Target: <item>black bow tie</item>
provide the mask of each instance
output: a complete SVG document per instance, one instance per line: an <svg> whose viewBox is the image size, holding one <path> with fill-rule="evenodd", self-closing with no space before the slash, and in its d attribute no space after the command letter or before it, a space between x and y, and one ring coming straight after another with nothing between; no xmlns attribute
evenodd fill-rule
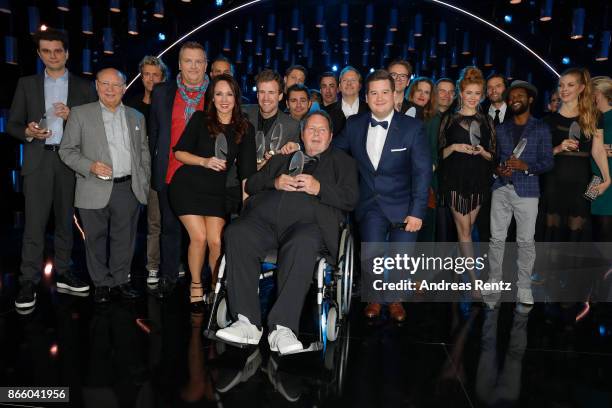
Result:
<svg viewBox="0 0 612 408"><path fill-rule="evenodd" d="M370 118L370 123L372 127L375 127L379 125L385 129L385 130L388 129L389 122L387 121L378 121L373 118Z"/></svg>

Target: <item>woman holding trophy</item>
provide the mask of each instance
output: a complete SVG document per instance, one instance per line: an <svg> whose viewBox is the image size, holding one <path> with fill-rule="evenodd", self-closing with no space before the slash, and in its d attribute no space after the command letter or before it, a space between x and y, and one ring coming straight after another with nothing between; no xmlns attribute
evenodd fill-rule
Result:
<svg viewBox="0 0 612 408"><path fill-rule="evenodd" d="M174 175L169 188L170 200L174 210L187 230L190 240L188 251L188 261L192 279L190 290L191 304L202 305L204 292L201 279L201 274L207 247L209 251L208 262L212 275L212 285L216 284L217 266L221 251L222 236L226 215L226 180L228 167L235 161L244 192L244 183L248 177L256 171L256 154L254 128L245 118L241 110L239 85L231 75L222 74L212 79L212 101L208 101L206 112L194 112L181 138L174 148L175 158L184 164Z"/></svg>

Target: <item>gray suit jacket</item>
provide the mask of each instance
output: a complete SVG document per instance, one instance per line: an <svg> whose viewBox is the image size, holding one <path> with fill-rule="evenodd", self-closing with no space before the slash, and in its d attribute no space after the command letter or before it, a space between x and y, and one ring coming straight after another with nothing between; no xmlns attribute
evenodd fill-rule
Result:
<svg viewBox="0 0 612 408"><path fill-rule="evenodd" d="M99 101L73 108L65 129L60 147L59 154L63 162L75 171L76 175L75 207L86 209L102 209L108 204L113 186L112 182L99 179L89 171L93 162L98 161L108 164L112 164L108 143L102 118L102 111ZM145 117L134 109L126 106L125 111L131 146L131 183L133 192L140 203L146 204L150 177L150 158L146 133Z"/></svg>
<svg viewBox="0 0 612 408"><path fill-rule="evenodd" d="M44 81L44 73L20 78L18 82L12 103L6 131L12 136L24 143L24 155L21 173L24 176L34 173L38 168L44 151L44 140L34 139L28 142L24 131L29 122L40 120L45 112ZM67 106L71 108L97 100L97 96L92 82L69 73L68 82L68 89Z"/></svg>
<svg viewBox="0 0 612 408"><path fill-rule="evenodd" d="M299 123L287 114L279 110L276 122L283 125L283 138L280 144L281 147L290 141L298 143L300 142L300 132ZM248 105L244 105L242 108L248 119L257 131L258 126L258 120L259 106L256 104L252 104ZM269 142L270 135L265 135L266 142ZM270 128L272 129L274 125Z"/></svg>

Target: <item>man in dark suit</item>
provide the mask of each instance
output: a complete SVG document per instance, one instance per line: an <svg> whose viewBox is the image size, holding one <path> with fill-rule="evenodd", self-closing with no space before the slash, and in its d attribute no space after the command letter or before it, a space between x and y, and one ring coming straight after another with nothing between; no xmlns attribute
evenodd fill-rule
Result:
<svg viewBox="0 0 612 408"><path fill-rule="evenodd" d="M170 206L168 195L168 186L175 171L182 165L175 157L172 148L179 140L189 119L195 110L203 110L205 105L205 94L209 80L206 74L207 60L204 48L198 42L185 42L179 52L179 74L176 79L156 85L153 90L150 114L149 145L151 157L151 186L158 194L162 226L160 240L161 255L160 276L156 295L165 298L173 289L178 278L181 254L181 243L182 231L180 222Z"/></svg>
<svg viewBox="0 0 612 408"><path fill-rule="evenodd" d="M319 78L320 91L323 99L321 106L321 109L325 111L329 114L332 121L333 128L333 132L338 135L340 134L344 126L346 120L339 101L337 97L338 89L338 80L336 76L333 72L324 72Z"/></svg>
<svg viewBox="0 0 612 408"><path fill-rule="evenodd" d="M432 168L430 148L422 122L402 114L394 110L394 80L386 70L376 70L366 78L366 90L367 102L371 112L351 116L347 121L342 134L334 141L334 145L350 153L358 163L360 176L360 200L356 210L356 218L359 226L362 242L370 243L389 242L415 242L426 212L429 187L432 175ZM392 318L397 321L405 320L405 311L400 303L390 303L389 310ZM369 303L365 311L366 315L371 318L380 315L381 305L377 303ZM394 228L394 224L406 224L403 229Z"/></svg>
<svg viewBox="0 0 612 408"><path fill-rule="evenodd" d="M353 115L362 113L369 110L368 105L364 101L359 99L359 94L362 84L362 77L359 71L355 68L351 66L346 66L341 72L339 76L339 89L341 94L341 98L338 102L339 106L347 119Z"/></svg>
<svg viewBox="0 0 612 408"><path fill-rule="evenodd" d="M111 67L98 72L96 82L99 101L75 108L68 122L59 152L62 161L76 172L77 180L74 202L79 211L84 226L87 267L95 287L94 302L101 303L110 301L110 289L116 291L125 299L135 299L138 295L131 285L129 276L135 247L137 227L140 204L146 205L149 191L150 159L144 116L139 111L122 105L122 98L126 89L126 77Z"/></svg>
<svg viewBox="0 0 612 408"><path fill-rule="evenodd" d="M32 308L36 301L35 285L40 281L46 228L50 211L53 206L55 215L54 266L58 274L56 281L58 290L86 292L90 287L70 272L70 262L73 240L73 204L75 183L74 172L61 162L57 152L63 135L64 125L69 116L72 107L95 101L96 95L91 83L68 72L66 65L69 53L67 36L61 31L49 29L35 34L34 38L38 54L45 66L44 74L23 77L19 79L11 107L7 128L9 134L24 143L24 158L21 173L24 178L25 212L25 226L23 240L20 283L21 287L15 302L17 308ZM44 117L47 123L39 127L39 122Z"/></svg>
<svg viewBox="0 0 612 408"><path fill-rule="evenodd" d="M340 225L344 218L343 212L352 211L358 199L357 171L355 161L343 152L330 146L332 135L330 118L324 111L315 111L308 114L303 121L302 137L306 159L302 174L291 176L287 174L291 155L276 155L257 173L247 180L246 189L249 195L243 215L226 229L225 237L229 302L235 321L232 325L215 333L219 338L236 343L258 344L262 334L261 317L258 294L258 273L260 262L269 251L278 250L278 292L276 301L268 316L269 335L268 340L271 350L284 354L302 350L302 343L297 339L301 310L312 279L317 258L326 249L330 259L335 262L338 252Z"/></svg>

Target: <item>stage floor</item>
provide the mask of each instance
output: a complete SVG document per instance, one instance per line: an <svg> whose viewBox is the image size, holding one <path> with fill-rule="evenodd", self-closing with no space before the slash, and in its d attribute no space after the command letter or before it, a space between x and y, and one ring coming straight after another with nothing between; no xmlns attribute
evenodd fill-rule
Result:
<svg viewBox="0 0 612 408"><path fill-rule="evenodd" d="M20 239L9 233L0 238L2 244L0 310L0 386L70 386L70 407L178 407L185 406L262 407L290 406L295 407L481 407L489 406L546 407L609 407L612 403L612 304L596 304L580 323L573 322L579 305L537 304L530 310L506 303L494 311L479 303L433 304L406 304L407 320L399 326L384 315L372 323L362 317L360 300L355 297L350 319L344 326L337 341L329 344L325 353L308 353L280 358L270 355L266 339L262 337L261 346L242 350L208 341L201 335L208 315L189 311L187 282L181 281L170 298L160 301L147 291L143 263L144 236L140 235L132 279L144 294L138 301L128 302L117 299L106 305L94 305L91 297L77 297L56 292L52 277L44 277L39 286L37 306L31 314L21 316L13 306ZM82 244L76 240L75 267L82 266ZM65 406L57 403L24 403L20 406Z"/></svg>

